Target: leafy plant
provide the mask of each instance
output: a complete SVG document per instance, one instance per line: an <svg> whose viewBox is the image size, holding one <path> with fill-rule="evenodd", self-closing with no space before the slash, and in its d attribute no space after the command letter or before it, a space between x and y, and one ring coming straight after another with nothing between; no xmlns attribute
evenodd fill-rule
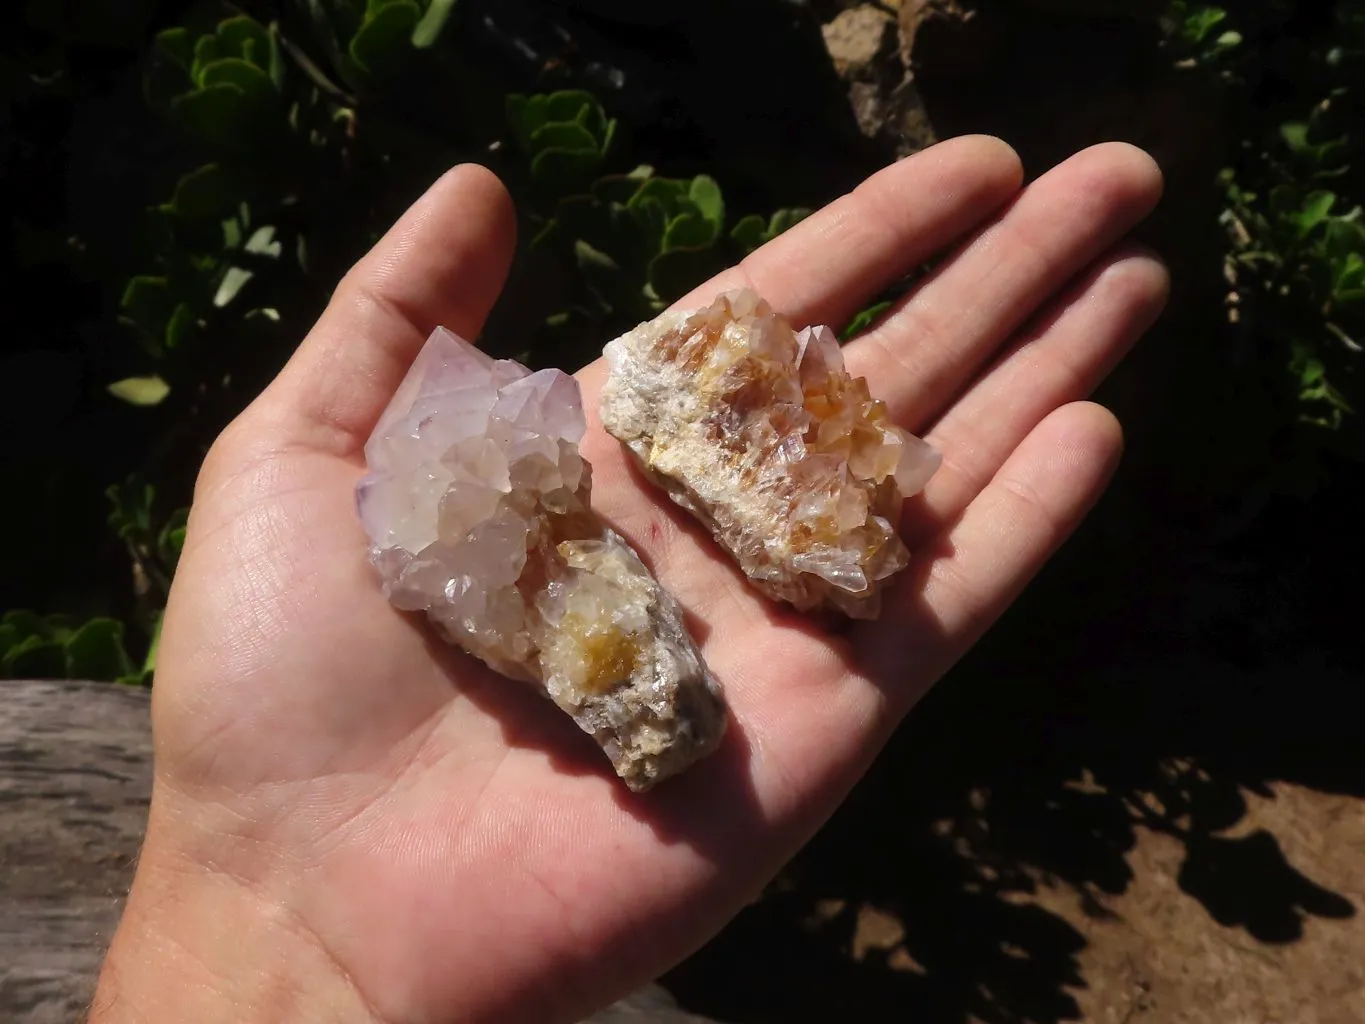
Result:
<svg viewBox="0 0 1365 1024"><path fill-rule="evenodd" d="M568 308L550 314L546 321L554 328L576 327L600 344L600 337L650 318L697 285L801 219L808 210L782 210L768 218L751 215L727 233L727 208L720 185L707 174L681 180L657 176L652 167L644 164L628 173L600 177L585 192L562 199L531 245L534 253L568 263L573 272L565 276L574 283L563 296Z"/></svg>
<svg viewBox="0 0 1365 1024"><path fill-rule="evenodd" d="M124 647L124 625L116 620L108 618L93 618L79 625L64 615L41 616L26 610L11 610L0 619L0 678L65 678L116 681L133 684L141 683L150 676L150 666L136 667Z"/></svg>
<svg viewBox="0 0 1365 1024"><path fill-rule="evenodd" d="M741 219L731 231L731 237L746 256L793 226L812 212L805 208L784 208L778 210L767 218L757 214L751 214Z"/></svg>
<svg viewBox="0 0 1365 1024"><path fill-rule="evenodd" d="M1185 2L1185 0L1171 0L1164 19L1166 24L1170 45L1175 49L1180 60L1194 64L1213 64L1243 43L1242 33L1227 27L1228 13L1225 9L1212 5Z"/></svg>
<svg viewBox="0 0 1365 1024"><path fill-rule="evenodd" d="M116 637L125 658L81 661L82 673L108 678L151 678L161 614L184 536L184 503L196 458L228 418L275 372L290 347L319 312L335 282L421 188L454 162L483 159L508 183L530 230L507 307L516 324L489 326L489 346L515 344L522 358L569 366L596 353L605 332L630 326L798 221L804 209L746 216L731 228L721 184L708 173L675 179L632 164L621 126L596 97L561 75L556 89L508 95L463 48L455 0L299 0L277 7L222 5L217 20L210 1L190 19L155 34L143 64L143 97L163 126L154 137L162 155L151 165L162 199L144 211L135 239L120 239L123 278L110 283L128 345L99 359L110 401L126 405L125 417L145 417L135 475L108 489L110 524L130 563L134 606ZM12 638L25 671L73 669L56 620ZM145 647L148 658L135 673L125 651Z"/></svg>
<svg viewBox="0 0 1365 1024"><path fill-rule="evenodd" d="M865 331L876 323L895 303L890 300L884 300L875 303L858 312L841 333L842 340L848 340Z"/></svg>
<svg viewBox="0 0 1365 1024"><path fill-rule="evenodd" d="M1298 403L1300 422L1341 435L1350 426L1341 448L1365 457L1365 443L1357 414L1365 397L1360 385L1362 341L1365 335L1365 218L1357 197L1362 195L1360 176L1350 160L1359 143L1351 135L1363 110L1360 70L1365 69L1365 23L1358 0L1342 0L1335 8L1338 31L1312 54L1306 79L1325 91L1304 114L1280 121L1261 147L1247 149L1245 158L1222 173L1225 202L1223 221L1230 242L1224 273L1234 289L1230 315L1240 330L1266 353L1276 353L1287 373L1285 381Z"/></svg>
<svg viewBox="0 0 1365 1024"><path fill-rule="evenodd" d="M105 493L111 507L108 519L109 524L126 548L132 564L134 576L134 590L138 597L148 599L154 615L164 604L185 538L188 508L177 508L162 519L155 518L154 510L156 491L154 485L133 475L120 484L110 486Z"/></svg>
<svg viewBox="0 0 1365 1024"><path fill-rule="evenodd" d="M579 90L565 90L553 93L528 96L517 94L506 97L507 120L512 139L523 154L531 159L531 179L538 188L551 195L562 195L586 187L601 170L612 151L618 122L607 117L600 103L589 93Z"/></svg>
<svg viewBox="0 0 1365 1024"><path fill-rule="evenodd" d="M172 576L184 543L188 509L179 508L159 522L154 516L155 487L148 483L132 478L108 489L110 525L125 544L132 560L136 592L144 605L150 639L144 659L137 665L127 651L124 622L101 616L79 622L64 614L39 615L23 609L8 611L0 620L0 678L64 678L109 681L138 685L150 683L155 669L162 612Z"/></svg>

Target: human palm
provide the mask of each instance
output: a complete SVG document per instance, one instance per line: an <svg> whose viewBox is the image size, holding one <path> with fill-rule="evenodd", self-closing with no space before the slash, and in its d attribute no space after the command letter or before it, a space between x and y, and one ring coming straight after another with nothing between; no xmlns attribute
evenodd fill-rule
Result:
<svg viewBox="0 0 1365 1024"><path fill-rule="evenodd" d="M1082 399L1155 317L1165 297L1164 271L1154 258L1115 244L1157 201L1160 174L1141 152L1116 144L1083 152L1020 192L1018 159L998 140L963 137L891 166L683 301L706 301L719 290L747 282L796 322L843 322L882 287L946 250L953 254L869 334L847 347L847 361L908 429L928 436L944 453L943 469L907 508L902 530L914 555L877 620L831 632L758 596L716 548L635 475L591 412L603 367L582 370L596 507L633 542L691 615L733 715L722 750L644 796L627 793L592 742L546 700L491 673L388 605L369 566L351 492L363 469L362 443L427 334L438 323L474 338L500 287L513 250L513 216L503 188L481 168L463 167L441 179L343 281L326 313L273 384L223 434L204 465L164 629L153 707L157 771L148 843L103 988L111 1001L115 968L133 985L139 946L174 940L210 978L225 975L206 948L245 941L326 973L332 1020L366 1015L387 1021L570 1020L668 968L721 927L831 813L911 705L1003 610L1099 495L1122 446L1114 418Z"/></svg>

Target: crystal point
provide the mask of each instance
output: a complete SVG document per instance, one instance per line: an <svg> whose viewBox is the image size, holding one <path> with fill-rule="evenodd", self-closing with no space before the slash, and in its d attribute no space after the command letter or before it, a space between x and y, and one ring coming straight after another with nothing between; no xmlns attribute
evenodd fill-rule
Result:
<svg viewBox="0 0 1365 1024"><path fill-rule="evenodd" d="M751 289L723 294L705 309L667 312L608 343L603 353L610 372L599 404L603 426L629 448L647 475L703 523L758 589L801 610L832 607L859 619L878 615L884 583L908 563L909 555L895 529L904 499L922 490L942 460L936 449L893 424L884 403L871 397L866 379L849 376L835 332L821 325L797 331Z"/></svg>
<svg viewBox="0 0 1365 1024"><path fill-rule="evenodd" d="M356 488L357 510L371 544L370 557L391 603L399 609L424 612L443 635L505 676L534 682L602 746L618 774L632 790L645 790L714 750L725 730L725 711L718 686L686 629L680 606L659 584L627 541L604 525L590 507L591 472L576 447L586 428L578 383L558 370L531 371L512 360L494 360L451 332L439 327L428 339L364 448L369 471Z"/></svg>

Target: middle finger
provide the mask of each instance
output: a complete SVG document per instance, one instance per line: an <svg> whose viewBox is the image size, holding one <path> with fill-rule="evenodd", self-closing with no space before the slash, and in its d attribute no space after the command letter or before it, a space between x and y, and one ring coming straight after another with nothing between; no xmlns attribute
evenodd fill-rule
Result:
<svg viewBox="0 0 1365 1024"><path fill-rule="evenodd" d="M1147 154L1127 144L1111 143L1090 148L1066 160L1026 188L1013 204L845 351L850 373L866 376L897 422L916 433L942 412L992 355L1043 303L1149 213L1161 196L1161 171Z"/></svg>

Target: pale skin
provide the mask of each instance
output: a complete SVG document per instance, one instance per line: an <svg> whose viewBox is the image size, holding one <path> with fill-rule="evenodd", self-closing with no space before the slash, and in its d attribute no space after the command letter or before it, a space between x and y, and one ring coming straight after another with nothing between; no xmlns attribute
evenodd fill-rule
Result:
<svg viewBox="0 0 1365 1024"><path fill-rule="evenodd" d="M711 543L642 482L591 414L583 451L594 467L594 500L692 614L733 716L723 749L647 795L629 795L591 742L555 707L432 640L422 623L389 608L370 569L351 498L368 432L430 330L439 323L474 338L500 290L515 245L512 204L490 172L468 165L445 174L341 282L329 307L274 382L221 434L204 463L166 619L153 701L156 775L147 837L125 914L101 974L93 1021L572 1022L668 969L722 927L827 819L910 708L1004 610L1095 502L1119 461L1122 433L1112 414L1084 399L1160 313L1168 286L1161 262L1122 240L1159 200L1161 176L1149 156L1119 143L1090 148L1022 188L1019 159L998 139L965 136L890 166L682 301L692 305L746 282L797 323L843 323L884 286L938 253L950 256L881 323L846 349L850 371L865 375L901 424L939 446L945 463L922 496L907 504L902 531L914 555L877 620L830 632L757 596ZM589 410L604 374L600 362L579 373Z"/></svg>

